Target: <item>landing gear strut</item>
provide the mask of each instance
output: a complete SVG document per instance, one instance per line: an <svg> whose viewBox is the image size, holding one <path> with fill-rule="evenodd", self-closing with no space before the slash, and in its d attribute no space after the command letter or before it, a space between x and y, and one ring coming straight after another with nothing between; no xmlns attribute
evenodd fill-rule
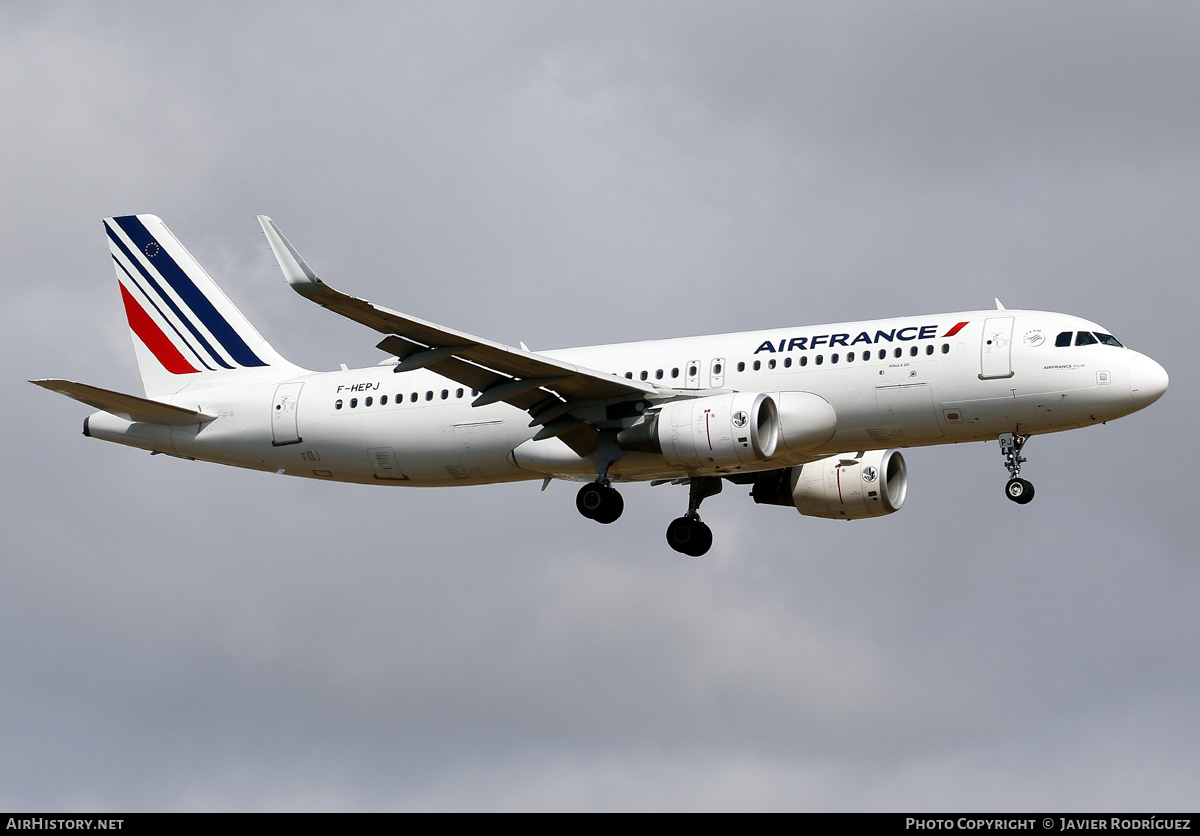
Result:
<svg viewBox="0 0 1200 836"><path fill-rule="evenodd" d="M1004 433L999 436L999 440L1001 451L1005 458L1005 465L1011 476L1005 487L1005 494L1011 500L1019 504L1027 504L1034 498L1034 487L1029 481L1019 478L1021 464L1027 460L1020 455L1024 445L1028 440L1030 436L1012 433Z"/></svg>
<svg viewBox="0 0 1200 836"><path fill-rule="evenodd" d="M666 533L666 539L673 550L692 557L699 557L706 553L711 547L713 539L711 529L699 518L698 509L704 498L717 494L722 488L722 480L718 477L696 477L689 480L689 507L686 515L671 521Z"/></svg>

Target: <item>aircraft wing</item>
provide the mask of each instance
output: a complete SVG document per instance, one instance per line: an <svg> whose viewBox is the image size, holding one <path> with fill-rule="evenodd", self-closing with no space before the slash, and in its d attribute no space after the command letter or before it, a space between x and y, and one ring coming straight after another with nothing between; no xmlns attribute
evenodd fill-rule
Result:
<svg viewBox="0 0 1200 836"><path fill-rule="evenodd" d="M215 420L216 416L139 397L63 379L41 379L28 381L38 386L66 396L128 421L175 425L195 424Z"/></svg>
<svg viewBox="0 0 1200 836"><path fill-rule="evenodd" d="M625 399L660 393L654 385L566 363L534 352L508 346L400 313L338 291L319 279L270 218L261 214L258 218L286 280L298 293L322 306L388 336L377 345L400 359L397 371L426 368L480 392L473 405L481 405L502 401L532 412L534 423L545 423L540 437L560 436L575 449L594 449L594 430L566 416L565 402L590 402ZM569 432L583 428L589 433Z"/></svg>

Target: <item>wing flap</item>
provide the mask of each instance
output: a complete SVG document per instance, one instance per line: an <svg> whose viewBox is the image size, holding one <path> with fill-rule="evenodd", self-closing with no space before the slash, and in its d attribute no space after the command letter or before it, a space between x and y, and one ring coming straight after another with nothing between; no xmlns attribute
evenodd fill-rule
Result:
<svg viewBox="0 0 1200 836"><path fill-rule="evenodd" d="M216 416L139 397L63 379L41 379L28 381L43 388L63 395L128 421L173 425L195 424L215 420Z"/></svg>

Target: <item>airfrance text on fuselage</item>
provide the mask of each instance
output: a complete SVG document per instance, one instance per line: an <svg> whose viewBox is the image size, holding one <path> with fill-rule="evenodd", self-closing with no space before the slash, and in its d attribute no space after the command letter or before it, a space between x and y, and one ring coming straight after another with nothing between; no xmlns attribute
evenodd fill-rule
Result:
<svg viewBox="0 0 1200 836"><path fill-rule="evenodd" d="M842 333L780 339L777 344L771 341L764 341L754 352L782 353L796 350L805 351L823 347L835 347L839 346L849 348L859 344L873 345L883 341L912 341L920 339L937 339L938 325L926 325L887 330L876 330L873 338L866 330L851 338L851 333ZM941 338L954 337L969 322L960 322L948 330Z"/></svg>

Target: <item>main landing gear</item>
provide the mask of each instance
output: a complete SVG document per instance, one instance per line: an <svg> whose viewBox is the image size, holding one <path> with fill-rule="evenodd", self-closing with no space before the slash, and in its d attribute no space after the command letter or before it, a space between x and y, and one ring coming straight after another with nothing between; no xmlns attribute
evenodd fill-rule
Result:
<svg viewBox="0 0 1200 836"><path fill-rule="evenodd" d="M1020 455L1024 445L1028 440L1030 436L1012 433L1005 433L998 436L1002 455L1005 457L1005 465L1011 476L1005 487L1005 494L1011 500L1019 504L1026 504L1033 500L1034 494L1034 487L1029 481L1019 478L1021 464L1027 460Z"/></svg>
<svg viewBox="0 0 1200 836"><path fill-rule="evenodd" d="M723 484L719 477L696 477L689 480L690 495L688 513L672 521L666 532L666 539L673 550L692 557L699 557L705 554L711 547L713 540L711 529L699 518L698 509L704 498L720 493Z"/></svg>
<svg viewBox="0 0 1200 836"><path fill-rule="evenodd" d="M689 503L687 513L671 522L666 533L668 544L676 551L692 557L699 557L708 552L713 542L712 531L701 521L698 510L703 500L720 492L723 484L721 477L695 477L673 480L676 484L686 482L689 486ZM621 516L625 504L619 492L613 488L607 474L608 468L621 454L615 443L615 433L607 436L602 431L597 454L597 476L595 480L582 486L577 493L576 504L580 515L603 524L611 524Z"/></svg>
<svg viewBox="0 0 1200 836"><path fill-rule="evenodd" d="M578 492L576 502L578 511L585 517L603 524L610 524L616 521L622 514L624 505L623 499L620 493L605 480L604 482L592 482L585 485Z"/></svg>
<svg viewBox="0 0 1200 836"><path fill-rule="evenodd" d="M576 502L577 508L581 515L603 524L611 524L621 516L624 506L623 499L618 491L612 487L607 474L608 468L623 453L616 449L615 432L601 432L600 444L597 450L597 461L599 465L596 480L581 487L577 495Z"/></svg>

